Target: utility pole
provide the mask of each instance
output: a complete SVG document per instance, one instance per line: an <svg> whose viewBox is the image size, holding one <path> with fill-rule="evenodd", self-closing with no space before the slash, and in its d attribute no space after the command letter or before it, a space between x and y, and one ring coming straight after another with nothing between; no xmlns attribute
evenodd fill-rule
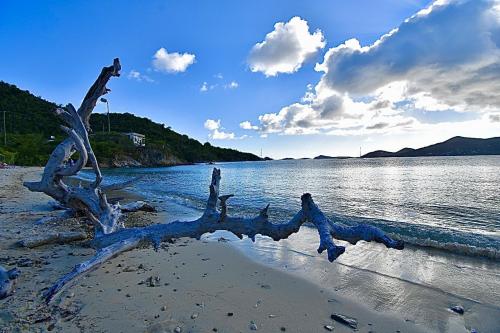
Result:
<svg viewBox="0 0 500 333"><path fill-rule="evenodd" d="M4 146L7 146L7 142L6 129L6 112L8 111L3 111L3 124L4 140Z"/></svg>
<svg viewBox="0 0 500 333"><path fill-rule="evenodd" d="M110 133L110 120L109 107L109 103L107 99L103 98L101 98L100 101L104 103L106 103L107 107L108 129L108 133Z"/></svg>

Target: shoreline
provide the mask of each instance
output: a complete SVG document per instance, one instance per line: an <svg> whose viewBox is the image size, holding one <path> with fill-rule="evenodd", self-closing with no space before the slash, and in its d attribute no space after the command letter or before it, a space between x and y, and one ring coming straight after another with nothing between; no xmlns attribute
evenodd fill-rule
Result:
<svg viewBox="0 0 500 333"><path fill-rule="evenodd" d="M302 277L268 265L237 250L238 244L204 240L200 241L181 239L156 253L151 249L143 249L127 252L87 275L65 290L50 308L42 306L39 292L70 270L73 265L89 257L93 252L76 244L47 246L31 250L12 247L11 244L28 234L56 229L82 228L80 222L73 218L59 225L33 226L33 222L39 218L55 214L46 203L51 199L41 193L32 193L23 188L21 180L36 179L42 168L17 168L0 175L0 185L8 190L1 195L10 200L1 204L2 221L0 237L0 264L12 268L6 264L31 260L32 266L23 267L16 294L0 302L0 326L21 328L29 326L32 331L52 327L54 331L69 332L75 331L168 332L179 326L183 332L207 332L216 328L218 332L249 332L252 321L262 332L278 332L283 326L287 332L326 332L324 325L335 326L335 332L353 332L350 328L329 319L333 312L357 318L359 331L394 332L429 332L428 328L393 314L375 311L362 304L355 292L348 291L334 292L328 287L331 281L325 280L325 288ZM175 219L187 219L198 215L196 211L172 205L173 209L155 214L133 213L127 222L136 224L169 221ZM158 286L148 288L143 282L150 277L159 277ZM461 322L452 322L448 328L458 328L453 332L468 332ZM346 274L342 278L355 285L357 280ZM322 257L325 266L330 264Z"/></svg>

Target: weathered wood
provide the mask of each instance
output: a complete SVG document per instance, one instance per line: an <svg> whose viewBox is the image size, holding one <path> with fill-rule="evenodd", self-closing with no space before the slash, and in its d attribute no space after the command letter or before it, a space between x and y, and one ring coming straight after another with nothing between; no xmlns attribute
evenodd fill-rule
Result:
<svg viewBox="0 0 500 333"><path fill-rule="evenodd" d="M53 151L45 167L41 181L37 182L25 182L24 184L30 191L42 192L52 197L64 207L85 215L94 225L96 235L111 233L123 227L123 221L121 221L122 210L119 204L113 205L108 202L103 189L110 190L122 187L128 186L130 182L123 183L101 188L102 175L88 137L90 115L98 99L109 91L106 87L108 80L114 76L119 76L120 66L119 60L115 59L112 66L104 67L101 73L86 95L78 111L70 103L64 108L56 108L55 113L68 125L60 127L69 135L67 139L60 143ZM89 161L95 174L95 180L90 184L82 186L69 186L63 182L63 178L76 175ZM134 205L124 206L124 211L132 211L140 209L151 210L151 206L142 203ZM79 153L77 162L72 163L71 158L75 152Z"/></svg>
<svg viewBox="0 0 500 333"><path fill-rule="evenodd" d="M49 244L58 243L68 243L83 240L87 238L87 233L80 231L73 232L48 233L47 234L34 236L20 241L19 244L20 246L29 248L33 248Z"/></svg>
<svg viewBox="0 0 500 333"><path fill-rule="evenodd" d="M214 168L210 188L210 192L205 211L200 218L192 221L177 221L165 224L159 224L138 228L123 228L112 233L99 235L90 241L90 245L97 250L96 255L92 258L74 267L72 271L57 281L45 294L46 302L50 302L62 289L83 274L97 268L105 261L124 252L142 245L152 244L157 250L162 242L169 241L176 238L186 237L198 239L204 234L222 230L231 232L241 239L244 234L254 241L257 234L270 237L276 241L287 238L292 234L298 232L301 226L307 221L313 224L318 231L320 243L318 250L319 254L327 249L328 259L331 263L345 251L345 247L334 245L333 238L349 241L353 244L360 240L380 242L389 248L403 249L404 245L402 241L394 240L384 234L380 229L367 225L349 227L335 224L325 216L314 202L311 195L307 193L301 196L301 208L292 219L284 223L273 223L268 220L268 204L257 216L250 218L228 216L226 202L231 196L219 196L219 189L221 174L219 169ZM217 209L217 199L221 200L223 212Z"/></svg>

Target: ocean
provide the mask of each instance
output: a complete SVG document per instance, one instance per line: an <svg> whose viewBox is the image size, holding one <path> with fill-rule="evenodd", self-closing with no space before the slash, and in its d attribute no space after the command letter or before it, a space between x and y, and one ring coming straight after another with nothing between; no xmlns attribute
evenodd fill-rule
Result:
<svg viewBox="0 0 500 333"><path fill-rule="evenodd" d="M326 289L356 297L370 308L377 311L397 312L411 320L441 332L461 332L460 328L500 327L500 156L476 156L472 157L447 157L305 160L219 163L212 165L203 164L163 168L146 168L112 169L104 171L106 182L112 183L139 176L144 177L129 190L139 193L165 213L173 212L170 219L188 219L200 214L206 202L212 169L216 167L221 169L221 194L236 194L229 202L229 214L251 216L270 203L270 220L276 223L287 220L300 209L300 195L308 192L326 215L336 222L351 225L366 223L376 226L396 237L406 241L407 246L404 251L388 250L383 245L360 242L355 246L347 246L347 251L333 264L329 264L325 255L317 254L318 239L316 229L306 226L286 240L275 242L266 237L257 237L255 244L248 239L241 241L226 232L207 235L206 239L216 240L222 236L248 256L266 265L285 270L314 282ZM468 316L456 317L448 308L454 305L463 305Z"/></svg>
<svg viewBox="0 0 500 333"><path fill-rule="evenodd" d="M372 159L289 160L283 161L220 163L214 165L222 171L221 194L236 194L230 201L230 207L233 212L243 215L252 215L269 203L271 218L275 222L285 221L300 209L300 196L305 192L311 193L315 201L326 214L334 220L347 224L370 223L412 244L447 249L451 251L500 259L500 157L496 156L478 157L381 158ZM213 165L192 165L166 168L128 169L114 169L105 173L108 182L119 181L127 177L144 176L138 185L145 196L151 200L171 200L189 207L203 209L206 199Z"/></svg>

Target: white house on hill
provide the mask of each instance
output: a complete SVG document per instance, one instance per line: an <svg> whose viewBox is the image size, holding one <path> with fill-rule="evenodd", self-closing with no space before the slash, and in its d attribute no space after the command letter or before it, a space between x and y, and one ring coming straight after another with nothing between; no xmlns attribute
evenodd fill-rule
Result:
<svg viewBox="0 0 500 333"><path fill-rule="evenodd" d="M145 146L145 135L133 132L129 132L131 133L125 133L126 136L137 146Z"/></svg>

